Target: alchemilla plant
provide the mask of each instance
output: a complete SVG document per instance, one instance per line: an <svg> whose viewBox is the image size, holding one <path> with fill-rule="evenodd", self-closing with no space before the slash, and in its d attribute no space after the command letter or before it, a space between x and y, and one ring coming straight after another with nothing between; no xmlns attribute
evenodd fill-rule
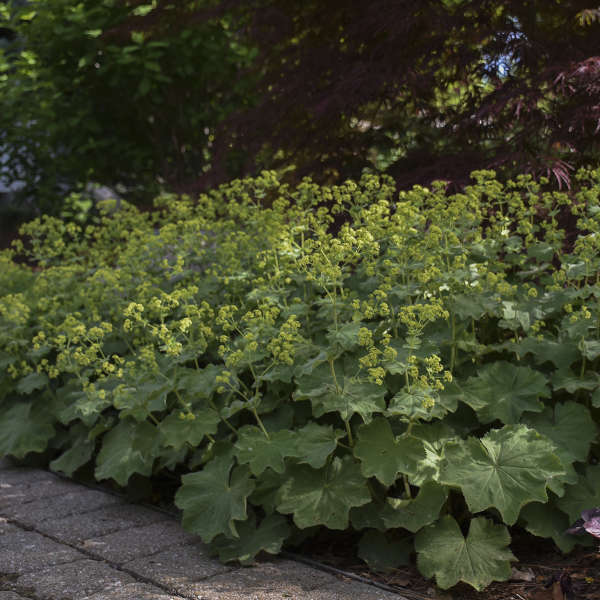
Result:
<svg viewBox="0 0 600 600"><path fill-rule="evenodd" d="M576 190L543 192L544 183L525 176L503 184L490 172L474 172L474 184L449 197L442 183L397 194L390 180L373 176L327 188L305 180L295 188L281 183L273 172L231 183L194 201L168 196L157 197L155 213L142 213L124 203L117 214L109 208L87 227L45 216L22 229L24 243L0 257L0 456L47 452L51 468L69 475L90 462L98 480L111 479L124 486L133 474L151 476L167 470L182 475L175 502L183 511L183 525L209 543L223 561L251 561L261 550L272 554L323 529L358 532L358 555L374 568L396 567L415 556L420 571L446 589L463 580L479 590L510 575L512 526L519 526L568 552L582 539L565 532L583 511L599 506L600 340L600 171L580 171ZM35 268L14 259L24 253Z"/></svg>

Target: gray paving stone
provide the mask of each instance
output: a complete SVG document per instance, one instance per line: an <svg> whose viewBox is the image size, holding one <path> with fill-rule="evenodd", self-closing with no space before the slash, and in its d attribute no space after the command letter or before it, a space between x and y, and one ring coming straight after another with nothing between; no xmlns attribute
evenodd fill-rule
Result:
<svg viewBox="0 0 600 600"><path fill-rule="evenodd" d="M34 532L24 531L19 531L0 536L0 571L3 575L16 574L22 574L32 571L36 571L42 568L83 559L85 555L70 547L57 543Z"/></svg>
<svg viewBox="0 0 600 600"><path fill-rule="evenodd" d="M36 500L59 496L79 490L81 487L76 484L58 479L53 480L47 480L37 481L31 484L20 484L16 485L11 483L0 482L0 511L10 506L22 504Z"/></svg>
<svg viewBox="0 0 600 600"><path fill-rule="evenodd" d="M401 600L401 596L384 591L372 586L359 583L339 581L335 576L292 561L281 560L274 561L236 571L233 576L224 574L181 586L174 585L175 590L180 593L204 600L386 600Z"/></svg>
<svg viewBox="0 0 600 600"><path fill-rule="evenodd" d="M350 581L339 581L334 584L326 586L326 587L315 591L315 600L401 600L406 598L399 594L383 590L371 585L349 580Z"/></svg>
<svg viewBox="0 0 600 600"><path fill-rule="evenodd" d="M201 544L195 544L184 546L177 546L152 556L138 559L124 564L123 568L129 572L147 579L152 582L185 595L185 591L195 582L208 577L233 571L233 567L224 565L218 561L209 557L206 547Z"/></svg>
<svg viewBox="0 0 600 600"><path fill-rule="evenodd" d="M28 600L23 597L13 592L7 591L0 591L0 600Z"/></svg>
<svg viewBox="0 0 600 600"><path fill-rule="evenodd" d="M158 588L144 584L131 584L115 590L107 592L103 592L81 599L82 600L186 600L181 597L170 594ZM0 600L2 600L1 595Z"/></svg>
<svg viewBox="0 0 600 600"><path fill-rule="evenodd" d="M195 568L193 559L185 568L177 568L177 564L165 557L158 563L149 563L146 576L151 580L171 589L184 596L206 600L279 600L286 598L305 600L312 598L311 593L318 588L333 584L337 581L333 576L298 563L282 560L259 564L255 566L237 569L233 572L227 572L208 577L205 571ZM152 557L153 561L158 557Z"/></svg>
<svg viewBox="0 0 600 600"><path fill-rule="evenodd" d="M15 485L29 485L35 482L44 481L60 481L59 477L51 473L39 469L25 468L12 468L14 469L0 470L0 484L5 483Z"/></svg>
<svg viewBox="0 0 600 600"><path fill-rule="evenodd" d="M122 589L125 585L136 583L132 577L111 567L102 561L86 560L82 560L65 564L23 575L16 580L15 586L31 588L37 600L81 600L86 597L101 592L108 593Z"/></svg>
<svg viewBox="0 0 600 600"><path fill-rule="evenodd" d="M89 539L107 535L116 532L171 519L168 515L133 504L120 504L101 508L93 511L67 517L45 521L35 525L37 530L69 543L78 544Z"/></svg>
<svg viewBox="0 0 600 600"><path fill-rule="evenodd" d="M36 500L22 505L15 505L0 509L1 514L31 527L49 519L55 519L91 511L107 506L126 503L115 496L78 486L76 491L58 496Z"/></svg>
<svg viewBox="0 0 600 600"><path fill-rule="evenodd" d="M23 530L12 524L8 523L8 521L0 516L0 535L2 535L6 533L14 533Z"/></svg>
<svg viewBox="0 0 600 600"><path fill-rule="evenodd" d="M185 532L175 520L169 519L145 526L133 528L84 541L80 546L95 555L117 563L122 563L161 552L167 548L174 546L193 543L199 541L198 537Z"/></svg>

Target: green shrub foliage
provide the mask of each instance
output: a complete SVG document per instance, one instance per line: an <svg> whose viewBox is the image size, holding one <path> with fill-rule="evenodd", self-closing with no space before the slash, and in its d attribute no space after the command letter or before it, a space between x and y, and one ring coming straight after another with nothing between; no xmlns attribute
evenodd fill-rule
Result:
<svg viewBox="0 0 600 600"><path fill-rule="evenodd" d="M0 455L21 456L50 449L51 468L70 475L87 463L94 465L96 477L126 485L132 474L151 476L168 469L183 476L176 497L186 529L200 535L224 561L250 562L260 550L272 553L321 529L357 531L358 554L374 568L396 567L415 554L419 569L445 589L463 580L479 590L510 575L510 527L517 525L569 552L579 540L564 531L583 509L600 505L598 427L600 420L600 287L598 281L600 230L600 171L580 171L575 191L543 192L544 183L525 176L503 184L490 172L473 172L474 184L449 197L442 183L398 193L389 179L370 176L335 187L321 187L306 179L295 188L282 184L272 172L224 186L197 199L158 197L155 212L143 213L125 203L84 227L46 216L24 226L25 246L0 254ZM16 253L26 253L35 268L15 262Z"/></svg>

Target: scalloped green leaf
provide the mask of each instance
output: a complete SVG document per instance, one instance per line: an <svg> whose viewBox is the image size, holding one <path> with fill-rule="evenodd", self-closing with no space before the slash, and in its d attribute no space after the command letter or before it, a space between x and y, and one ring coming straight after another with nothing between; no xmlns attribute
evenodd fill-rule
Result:
<svg viewBox="0 0 600 600"><path fill-rule="evenodd" d="M44 373L32 372L19 380L16 387L17 393L29 395L34 391L42 389L49 383L49 377Z"/></svg>
<svg viewBox="0 0 600 600"><path fill-rule="evenodd" d="M272 514L268 516L257 526L255 516L251 515L246 521L241 522L236 525L239 537L233 539L220 535L212 542L212 546L218 554L221 561L225 563L238 561L243 565L251 564L258 553L263 552L275 555L281 551L282 544L290 534L291 530L286 518L281 515Z"/></svg>
<svg viewBox="0 0 600 600"><path fill-rule="evenodd" d="M295 399L308 399L312 402L314 416L318 417L331 412L338 412L343 420L347 421L355 414L359 414L365 422L370 422L373 413L385 411L385 400L386 388L372 383L355 380L354 376L359 370L358 362L348 359L343 362L339 360L334 363L334 373L328 363L320 364L308 375L304 375L298 378Z"/></svg>
<svg viewBox="0 0 600 600"><path fill-rule="evenodd" d="M414 499L406 499L388 498L386 507L382 514L382 520L387 528L403 528L414 533L423 527L432 523L438 519L442 507L448 496L447 488L431 480L423 485Z"/></svg>
<svg viewBox="0 0 600 600"><path fill-rule="evenodd" d="M563 475L565 471L558 456L554 453L554 445L535 431L523 425L507 425L499 430L492 430L481 439L470 437L465 441L449 443L445 449L445 461L439 478L442 483L459 487L463 494L471 512L476 513L491 507L497 508L501 514L505 523L514 525L522 506L532 501L547 502L546 487L553 478Z"/></svg>
<svg viewBox="0 0 600 600"><path fill-rule="evenodd" d="M545 538L551 538L563 553L568 553L574 548L578 541L576 537L565 532L571 524L566 514L560 510L548 504L543 504L538 502L534 502L527 505L522 509L519 519L523 519L526 522L525 529L534 535Z"/></svg>
<svg viewBox="0 0 600 600"><path fill-rule="evenodd" d="M205 399L210 397L214 392L218 385L216 378L225 368L214 364L210 364L200 369L185 368L181 367L176 370L176 389L181 390L191 399Z"/></svg>
<svg viewBox="0 0 600 600"><path fill-rule="evenodd" d="M408 418L413 421L421 420L424 421L430 421L433 419L441 419L449 413L457 409L457 401L454 395L449 394L442 396L432 389L415 389L409 390L405 388L401 390L390 400L388 408L385 414L388 416L403 416Z"/></svg>
<svg viewBox="0 0 600 600"><path fill-rule="evenodd" d="M201 471L182 476L182 485L177 492L175 498L175 505L183 511L182 525L185 529L200 536L205 543L209 543L219 534L235 538L239 537L236 521L245 521L247 517L247 499L255 487L255 481L251 478L250 469L245 465L232 468L234 463L232 452L229 451L212 459Z"/></svg>
<svg viewBox="0 0 600 600"><path fill-rule="evenodd" d="M70 447L57 458L50 462L49 466L54 471L61 472L70 477L77 469L85 464L91 459L96 446L95 441L88 436L89 430L83 423L77 423L69 429Z"/></svg>
<svg viewBox="0 0 600 600"><path fill-rule="evenodd" d="M187 444L193 447L199 446L206 436L216 433L220 419L216 411L210 408L203 409L201 413L195 415L195 420L183 419L179 417L179 410L168 415L159 425L159 429L163 444L172 447L176 450L179 450Z"/></svg>
<svg viewBox="0 0 600 600"><path fill-rule="evenodd" d="M52 418L46 410L40 408L39 404L30 402L19 402L8 408L2 408L2 419L0 419L0 456L10 455L20 459L30 452L42 452L46 449L48 441L54 436L55 431Z"/></svg>
<svg viewBox="0 0 600 600"><path fill-rule="evenodd" d="M581 511L600 506L600 465L587 465L584 475L580 475L576 484L567 486L564 495L556 500L556 505L569 516L571 523L580 518Z"/></svg>
<svg viewBox="0 0 600 600"><path fill-rule="evenodd" d="M345 436L345 432L341 430L334 430L332 426L320 425L314 422L310 422L298 430L297 440L296 442L297 452L296 456L300 463L304 463L309 465L314 468L319 468L325 465L328 458L337 446L337 440Z"/></svg>
<svg viewBox="0 0 600 600"><path fill-rule="evenodd" d="M600 378L597 373L588 372L583 378L573 372L569 369L562 369L554 372L551 379L553 389L556 391L563 389L572 394L576 393L579 390L594 391L600 384Z"/></svg>
<svg viewBox="0 0 600 600"><path fill-rule="evenodd" d="M248 425L241 428L238 432L238 440L235 445L236 455L240 464L249 464L251 472L258 477L269 467L279 474L284 472L284 457L297 456L297 435L295 431L283 430L269 434L269 440L257 426Z"/></svg>
<svg viewBox="0 0 600 600"><path fill-rule="evenodd" d="M529 425L552 440L557 446L566 459L570 461L587 461L588 454L591 443L595 440L598 434L598 429L589 410L581 404L571 401L557 404L553 407L547 407L541 414L527 415L523 418L523 422Z"/></svg>
<svg viewBox="0 0 600 600"><path fill-rule="evenodd" d="M420 440L424 447L425 457L417 466L417 470L415 475L411 476L410 481L415 485L421 486L425 484L429 481L438 481L444 454L444 450L445 446L449 441L457 439L456 432L445 423L441 421L437 421L432 423L421 423L414 426L411 431L411 435Z"/></svg>
<svg viewBox="0 0 600 600"><path fill-rule="evenodd" d="M351 350L355 348L359 345L358 340L358 333L361 327L365 326L363 322L357 321L359 322L348 322L338 326L337 329L330 328L326 336L330 344L338 346L341 350Z"/></svg>
<svg viewBox="0 0 600 600"><path fill-rule="evenodd" d="M148 374L140 377L138 380L123 388L116 395L113 401L114 406L120 411L120 418L131 417L140 422L145 421L150 413L162 411L166 409L166 402L168 394L174 387L172 382Z"/></svg>
<svg viewBox="0 0 600 600"><path fill-rule="evenodd" d="M569 366L579 358L579 352L576 344L568 340L562 341L556 341L549 339L538 339L534 337L527 337L514 346L514 350L523 355L530 353L534 356L536 363L541 364L545 362L552 362L557 368Z"/></svg>
<svg viewBox="0 0 600 600"><path fill-rule="evenodd" d="M386 531L387 528L383 521L382 515L389 507L385 504L379 501L375 501L362 505L358 507L353 507L350 512L350 518L352 526L355 530L372 529L376 529L380 531Z"/></svg>
<svg viewBox="0 0 600 600"><path fill-rule="evenodd" d="M358 430L356 443L354 449L354 454L361 462L361 471L365 477L374 476L386 486L392 485L397 477L398 473L415 473L418 462L426 458L422 443L415 438L408 436L401 436L397 438L393 435L391 427L387 419L381 418L375 418L371 423L362 425Z"/></svg>
<svg viewBox="0 0 600 600"><path fill-rule="evenodd" d="M349 520L348 515L350 509L355 506L360 506L369 502L371 498L364 476L361 474L359 465L348 455L342 459L334 458L329 465L317 470L305 465L296 465L290 468L288 481L284 484L280 492L280 501L276 509L283 514L292 513L295 524L301 529L315 525L324 525L331 529L347 529Z"/></svg>
<svg viewBox="0 0 600 600"><path fill-rule="evenodd" d="M370 568L377 570L387 570L410 564L410 556L414 546L410 540L389 540L385 534L376 530L365 531L358 545L358 556L368 564Z"/></svg>
<svg viewBox="0 0 600 600"><path fill-rule="evenodd" d="M130 420L122 420L111 430L104 435L101 449L96 460L95 478L99 480L113 478L120 486L125 486L130 476L135 473L147 476L151 476L154 461L159 452L157 429L147 421L137 422Z"/></svg>
<svg viewBox="0 0 600 600"><path fill-rule="evenodd" d="M439 588L447 589L462 581L480 591L493 581L503 581L509 579L511 572L510 561L517 560L508 548L510 536L505 526L496 524L487 519L480 517L471 520L468 535L464 537L456 521L450 516L445 516L436 523L420 530L415 539L415 548L417 552L417 567L427 577L435 577Z"/></svg>
<svg viewBox="0 0 600 600"><path fill-rule="evenodd" d="M543 374L528 367L518 367L504 360L483 366L476 377L470 377L464 385L464 401L476 411L481 423L489 423L497 419L506 424L513 424L518 423L523 411L540 412L544 408L539 398L551 396L546 378Z"/></svg>

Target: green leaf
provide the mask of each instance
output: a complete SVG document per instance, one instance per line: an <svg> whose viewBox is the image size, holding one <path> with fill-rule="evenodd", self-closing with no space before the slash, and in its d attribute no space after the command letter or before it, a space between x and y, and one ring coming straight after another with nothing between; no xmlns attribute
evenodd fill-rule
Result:
<svg viewBox="0 0 600 600"><path fill-rule="evenodd" d="M269 434L270 438L266 438L265 434L256 426L247 425L238 430L238 440L235 445L236 453L239 463L244 464L248 463L253 474L259 476L269 467L278 473L284 473L284 458L298 455L296 443L297 434L293 431L284 430Z"/></svg>
<svg viewBox="0 0 600 600"><path fill-rule="evenodd" d="M413 547L412 543L407 540L401 540L389 541L385 534L375 530L371 530L364 533L358 545L358 556L368 564L370 568L377 570L387 570L396 568L402 565L408 565L410 562L410 557Z"/></svg>
<svg viewBox="0 0 600 600"><path fill-rule="evenodd" d="M596 373L588 373L583 379L568 369L562 369L564 370L555 371L551 379L553 390L559 390L563 389L572 394L576 393L579 390L584 390L591 391L596 389L600 384L600 379Z"/></svg>
<svg viewBox="0 0 600 600"><path fill-rule="evenodd" d="M370 529L376 529L383 532L388 529L384 523L382 516L383 512L389 509L389 507L379 501L374 501L367 504L357 507L352 508L350 512L350 518L352 526L355 530Z"/></svg>
<svg viewBox="0 0 600 600"><path fill-rule="evenodd" d="M523 422L549 438L559 447L557 452L564 462L572 462L576 461L587 462L588 454L591 443L597 438L598 429L589 410L581 404L571 401L557 404L553 407L547 407L542 413L534 415L527 415L523 418Z"/></svg>
<svg viewBox="0 0 600 600"><path fill-rule="evenodd" d="M414 533L423 527L432 523L437 520L441 509L448 495L447 488L433 481L429 481L422 486L415 499L406 499L388 498L386 508L382 513L383 522L387 528L403 528Z"/></svg>
<svg viewBox="0 0 600 600"><path fill-rule="evenodd" d="M103 33L102 29L90 29L85 31L85 33L88 37L95 38L99 37Z"/></svg>
<svg viewBox="0 0 600 600"><path fill-rule="evenodd" d="M119 390L113 401L114 406L120 411L120 417L123 418L130 416L136 420L142 422L153 412L160 412L166 410L166 401L168 394L173 388L173 383L162 378L156 378L149 373L141 376L137 381L126 387Z"/></svg>
<svg viewBox="0 0 600 600"><path fill-rule="evenodd" d="M17 402L11 408L2 408L2 417L0 421L0 456L10 455L20 459L30 452L42 452L46 449L48 441L52 438L55 432L52 418L48 412L40 408L38 403L24 402Z"/></svg>
<svg viewBox="0 0 600 600"><path fill-rule="evenodd" d="M430 423L421 423L414 426L411 431L412 436L420 440L424 447L425 457L417 466L417 471L415 475L411 477L411 482L415 485L421 486L431 480L438 481L444 454L444 450L445 446L449 441L457 439L456 433L445 423L441 421Z"/></svg>
<svg viewBox="0 0 600 600"><path fill-rule="evenodd" d="M556 341L548 339L544 339L540 340L533 337L527 337L518 343L513 345L513 350L522 355L529 353L533 355L537 363L551 362L557 367L569 366L579 358L579 354L576 344L567 340L563 341Z"/></svg>
<svg viewBox="0 0 600 600"><path fill-rule="evenodd" d="M367 504L371 498L365 479L360 472L360 468L349 455L342 459L336 458L328 465L318 470L302 465L297 465L290 468L290 477L280 491L281 500L276 509L282 513L292 513L295 524L301 529L315 525L324 525L331 529L346 529L348 525L348 514L351 507Z"/></svg>
<svg viewBox="0 0 600 600"><path fill-rule="evenodd" d="M219 415L212 409L208 408L203 410L198 414L194 414L196 418L192 420L180 418L178 411L170 414L159 424L159 429L164 445L173 447L177 450L181 449L186 443L193 447L199 446L206 436L217 432L218 425L220 421Z"/></svg>
<svg viewBox="0 0 600 600"><path fill-rule="evenodd" d="M565 473L560 460L554 453L554 445L534 431L523 425L508 425L499 430L492 430L480 440L470 436L466 441L448 443L445 450L446 461L442 468L440 479L442 483L459 487L464 495L471 512L476 513L491 507L497 508L501 514L505 523L514 524L522 506L531 501L547 502L546 487L552 479Z"/></svg>
<svg viewBox="0 0 600 600"><path fill-rule="evenodd" d="M156 4L154 1L153 3L144 5L140 5L135 8L131 13L132 15L137 16L144 16L146 15L156 8Z"/></svg>
<svg viewBox="0 0 600 600"><path fill-rule="evenodd" d="M96 460L97 464L95 471L95 476L97 480L112 478L121 486L125 486L130 476L135 473L147 476L151 475L154 461L159 451L157 429L148 422L137 422L130 420L122 420L103 437L101 449Z"/></svg>
<svg viewBox="0 0 600 600"><path fill-rule="evenodd" d="M31 394L33 391L43 389L48 384L49 380L48 376L44 373L33 372L20 379L16 387L17 392L21 394Z"/></svg>
<svg viewBox="0 0 600 600"><path fill-rule="evenodd" d="M523 508L519 518L525 521L527 530L534 535L545 538L552 538L556 544L563 553L567 553L571 551L578 541L576 537L565 533L566 529L571 525L567 516L565 513L547 504L543 504L538 502L533 502Z"/></svg>
<svg viewBox="0 0 600 600"><path fill-rule="evenodd" d="M331 412L338 412L343 420L347 421L357 412L365 422L369 422L373 413L384 411L386 388L375 384L357 381L353 377L359 370L358 362L347 359L343 364L340 360L335 362L335 379L329 363L318 365L310 375L301 376L297 382L298 386L294 398L299 399L309 399L313 406L314 417L318 417Z"/></svg>
<svg viewBox="0 0 600 600"><path fill-rule="evenodd" d="M580 475L577 483L566 487L565 494L560 498L556 500L556 505L568 515L571 523L581 517L581 511L600 506L600 465L588 465L585 471L585 475Z"/></svg>
<svg viewBox="0 0 600 600"><path fill-rule="evenodd" d="M251 515L249 519L236 525L239 535L239 539L232 539L221 535L214 540L212 545L218 553L220 560L225 563L234 561L238 561L243 565L249 565L258 553L262 551L275 555L281 551L282 544L290 534L291 529L285 517L273 514L266 517L257 528L255 515Z"/></svg>
<svg viewBox="0 0 600 600"><path fill-rule="evenodd" d="M447 589L462 581L480 591L493 581L503 581L509 579L511 572L510 560L517 560L507 547L510 542L510 537L505 526L495 524L481 516L471 520L468 535L464 538L456 521L450 516L445 516L436 523L420 531L415 537L415 548L417 552L417 567L427 577L435 577L440 588Z"/></svg>
<svg viewBox="0 0 600 600"><path fill-rule="evenodd" d="M581 350L582 354L589 360L595 360L600 354L600 341L594 340L583 340Z"/></svg>
<svg viewBox="0 0 600 600"><path fill-rule="evenodd" d="M464 386L465 395L464 401L474 409L482 423L489 423L497 419L506 424L518 423L521 415L524 411L539 412L543 409L543 404L538 401L539 397L549 397L550 393L544 375L527 367L518 367L506 361L499 361L483 367L477 376L469 378Z"/></svg>
<svg viewBox="0 0 600 600"><path fill-rule="evenodd" d="M593 393L591 397L592 406L596 408L600 408L600 387L593 392Z"/></svg>
<svg viewBox="0 0 600 600"><path fill-rule="evenodd" d="M456 401L453 396L447 395L443 400L437 392L430 389L422 389L414 388L408 391L405 387L391 399L387 411L384 413L388 416L403 416L408 418L413 421L430 421L435 418L441 419L450 411L456 410Z"/></svg>
<svg viewBox="0 0 600 600"><path fill-rule="evenodd" d="M326 336L329 343L333 346L337 346L342 350L352 350L358 346L358 331L366 325L361 322L349 322L338 326L337 330L333 329L330 329Z"/></svg>
<svg viewBox="0 0 600 600"><path fill-rule="evenodd" d="M96 445L94 440L90 440L88 436L88 428L82 423L76 423L69 432L71 438L70 447L57 458L50 462L50 468L54 471L61 472L70 477L80 467L87 463L92 457Z"/></svg>
<svg viewBox="0 0 600 600"><path fill-rule="evenodd" d="M210 364L201 369L181 368L177 369L175 377L176 379L176 390L184 392L186 396L190 401L210 398L218 386L217 381L217 376L221 374L225 367Z"/></svg>
<svg viewBox="0 0 600 600"><path fill-rule="evenodd" d="M182 485L177 492L175 498L175 505L183 510L182 524L185 529L200 536L205 543L209 543L219 534L235 538L239 537L235 521L244 521L247 517L246 510L247 498L254 489L255 483L251 478L248 466L237 466L232 471L233 461L232 451L214 458L199 472L189 474L182 476Z"/></svg>
<svg viewBox="0 0 600 600"><path fill-rule="evenodd" d="M367 424L363 425L358 429L357 440L354 450L354 454L361 462L361 471L365 477L376 476L385 486L391 486L397 477L398 473L415 473L418 462L425 457L423 446L418 440L409 436L394 438L390 424L386 419L380 417Z"/></svg>

